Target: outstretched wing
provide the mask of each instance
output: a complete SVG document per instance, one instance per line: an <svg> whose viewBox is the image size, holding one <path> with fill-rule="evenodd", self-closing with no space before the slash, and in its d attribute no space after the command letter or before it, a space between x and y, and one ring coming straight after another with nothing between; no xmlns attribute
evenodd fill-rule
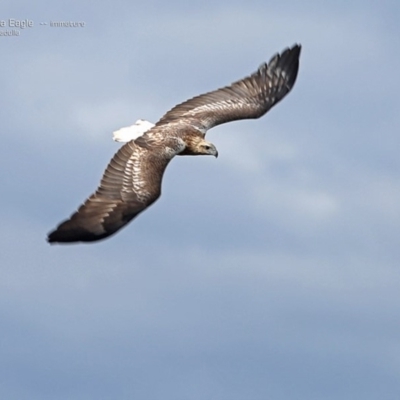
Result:
<svg viewBox="0 0 400 400"><path fill-rule="evenodd" d="M156 125L162 125L181 120L194 126L204 132L217 125L234 120L258 118L265 114L268 110L281 100L292 88L297 77L301 45L296 45L285 50L280 54L273 56L269 62L262 64L258 70L250 76L236 82L226 87L190 99L174 107L161 118Z"/></svg>
<svg viewBox="0 0 400 400"><path fill-rule="evenodd" d="M108 237L116 232L149 206L161 195L161 182L164 171L171 157L166 157L161 147L142 147L131 141L123 146L114 156L107 167L102 178L100 185L95 193L89 197L69 219L63 222L47 236L50 243L59 242L89 242L98 240Z"/></svg>

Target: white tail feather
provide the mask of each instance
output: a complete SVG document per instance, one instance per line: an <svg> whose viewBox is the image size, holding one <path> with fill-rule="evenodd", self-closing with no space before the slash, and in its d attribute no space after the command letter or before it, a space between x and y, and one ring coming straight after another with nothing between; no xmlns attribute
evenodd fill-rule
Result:
<svg viewBox="0 0 400 400"><path fill-rule="evenodd" d="M128 127L124 127L120 129L113 132L113 140L119 142L128 142L137 138L155 126L154 124L146 120L140 119L132 125Z"/></svg>

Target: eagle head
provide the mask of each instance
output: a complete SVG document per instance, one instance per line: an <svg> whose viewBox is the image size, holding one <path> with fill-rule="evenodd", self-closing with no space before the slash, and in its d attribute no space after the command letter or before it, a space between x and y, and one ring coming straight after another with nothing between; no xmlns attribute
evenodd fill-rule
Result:
<svg viewBox="0 0 400 400"><path fill-rule="evenodd" d="M217 159L218 155L218 152L214 144L211 143L204 140L203 141L198 143L197 148L198 154L201 155L212 155L216 157Z"/></svg>
<svg viewBox="0 0 400 400"><path fill-rule="evenodd" d="M218 152L214 144L207 141L202 137L198 135L187 135L184 139L186 145L185 149L178 155L212 155L218 158Z"/></svg>

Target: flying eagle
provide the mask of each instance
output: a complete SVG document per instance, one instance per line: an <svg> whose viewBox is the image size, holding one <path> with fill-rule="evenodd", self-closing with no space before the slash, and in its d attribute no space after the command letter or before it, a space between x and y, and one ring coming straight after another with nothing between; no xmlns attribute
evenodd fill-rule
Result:
<svg viewBox="0 0 400 400"><path fill-rule="evenodd" d="M114 132L114 140L127 141L114 156L107 167L98 188L70 218L62 223L47 236L50 243L77 242L91 242L106 238L115 233L157 200L161 193L161 183L163 174L169 162L177 155L206 155L219 156L215 145L205 140L205 134L212 127L235 120L259 118L289 93L294 85L298 71L301 46L296 44L271 58L270 62L262 64L255 73L226 87L195 97L176 106L166 113L155 125L147 121L139 120L134 126Z"/></svg>

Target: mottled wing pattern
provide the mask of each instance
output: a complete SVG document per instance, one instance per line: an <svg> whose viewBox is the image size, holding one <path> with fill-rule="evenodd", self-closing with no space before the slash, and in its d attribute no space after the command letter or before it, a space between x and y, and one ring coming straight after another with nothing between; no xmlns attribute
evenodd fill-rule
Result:
<svg viewBox="0 0 400 400"><path fill-rule="evenodd" d="M133 140L123 146L114 156L107 167L102 178L100 185L95 193L89 197L69 219L63 222L52 232L48 236L48 242L87 242L99 240L107 237L116 232L149 206L159 197L161 189L161 182L164 170L168 163L169 159L163 156L162 151L156 147L150 149L136 145Z"/></svg>
<svg viewBox="0 0 400 400"><path fill-rule="evenodd" d="M195 97L174 107L161 118L156 125L162 125L181 120L192 125L205 132L214 126L234 120L258 118L265 114L268 110L281 100L292 88L296 79L299 65L300 45L296 45L271 58L268 64L264 62L255 73L226 87Z"/></svg>

